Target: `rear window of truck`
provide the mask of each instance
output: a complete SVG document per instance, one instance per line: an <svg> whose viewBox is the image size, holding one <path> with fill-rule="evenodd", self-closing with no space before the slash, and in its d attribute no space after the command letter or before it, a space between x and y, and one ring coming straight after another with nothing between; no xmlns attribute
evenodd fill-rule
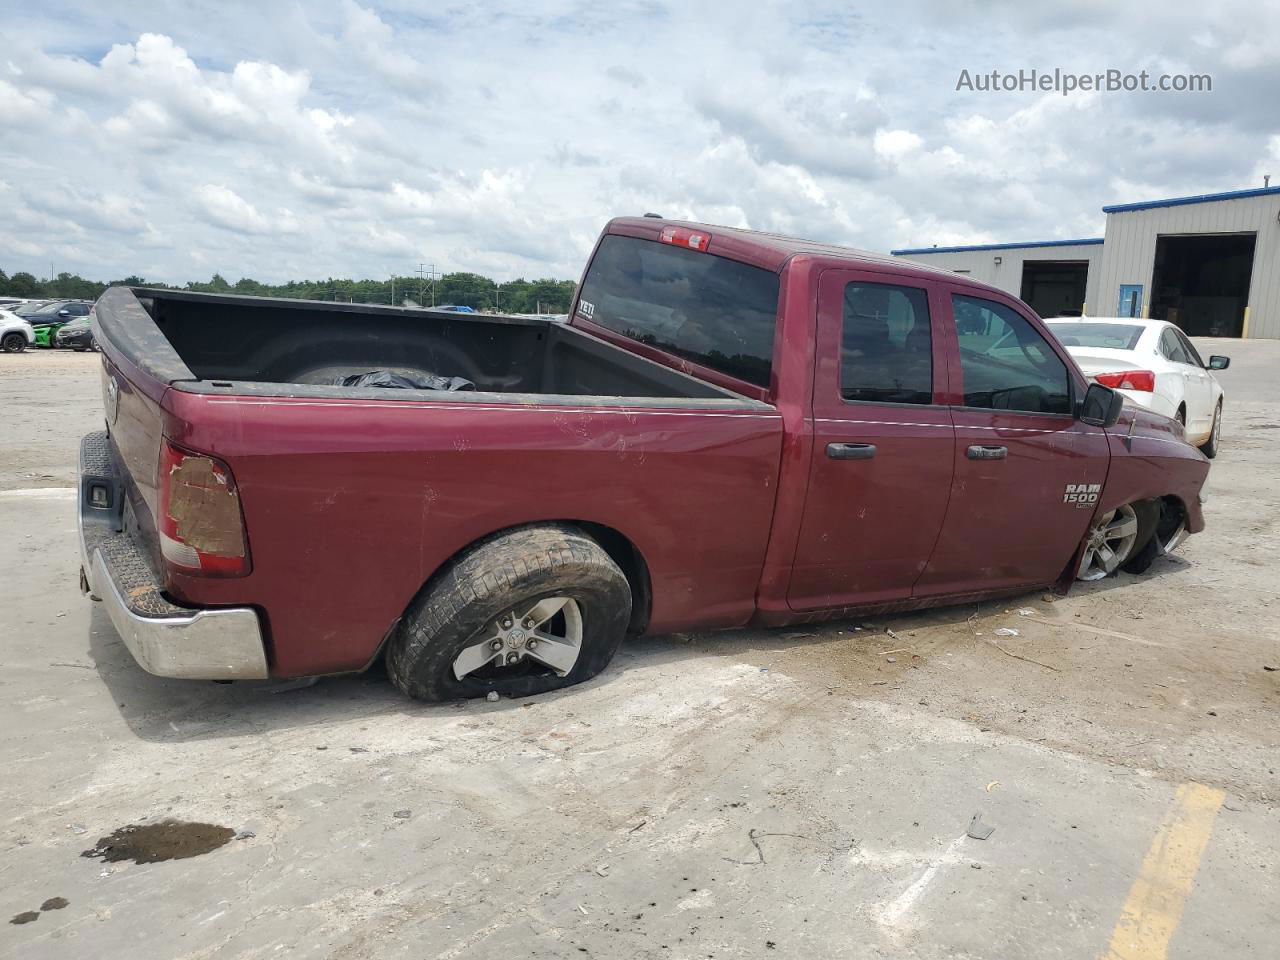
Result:
<svg viewBox="0 0 1280 960"><path fill-rule="evenodd" d="M752 384L769 386L779 294L778 274L707 253L636 238L605 235L585 277L577 311L579 317L630 338Z"/></svg>

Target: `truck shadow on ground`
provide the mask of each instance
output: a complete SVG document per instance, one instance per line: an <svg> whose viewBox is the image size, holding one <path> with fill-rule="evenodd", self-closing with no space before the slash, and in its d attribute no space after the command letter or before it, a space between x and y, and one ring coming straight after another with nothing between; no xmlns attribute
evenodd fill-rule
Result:
<svg viewBox="0 0 1280 960"><path fill-rule="evenodd" d="M575 694L575 688L531 698L435 704L413 703L402 696L390 682L380 661L365 673L326 677L313 681L271 681L224 683L167 679L146 674L133 660L100 604L93 604L88 651L123 720L138 738L151 742L170 743L250 737L274 731L349 724L385 715L452 717L463 709L477 714L506 711L532 702L545 702ZM906 613L848 617L809 625L768 629L740 629L639 638L626 643L612 665L589 685L609 684L627 673L683 660L734 659L753 665L762 653L810 648L818 655L857 655L897 645L902 634L931 630L933 650L973 631L974 618L1000 616L1004 611L1030 607L1047 618L1056 616L1043 590L977 604L941 607ZM1076 583L1071 593L1085 595L1141 586L1144 580L1179 574L1191 565L1173 556L1158 561L1148 573L1138 576L1125 574L1092 583Z"/></svg>

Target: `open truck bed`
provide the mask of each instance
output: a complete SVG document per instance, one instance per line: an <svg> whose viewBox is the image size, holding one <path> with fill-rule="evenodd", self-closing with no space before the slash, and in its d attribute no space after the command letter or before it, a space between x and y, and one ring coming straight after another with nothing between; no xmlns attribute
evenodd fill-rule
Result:
<svg viewBox="0 0 1280 960"><path fill-rule="evenodd" d="M387 396L387 389L334 386L344 376L377 370L464 378L475 384L477 393L584 397L599 396L677 399L734 399L736 395L591 336L565 324L525 317L457 313L424 309L218 295L149 289L111 288L97 305L97 319L108 339L149 368L156 378L189 391L277 396ZM396 391L401 399L437 400L439 391ZM448 394L451 401L466 400L468 391Z"/></svg>

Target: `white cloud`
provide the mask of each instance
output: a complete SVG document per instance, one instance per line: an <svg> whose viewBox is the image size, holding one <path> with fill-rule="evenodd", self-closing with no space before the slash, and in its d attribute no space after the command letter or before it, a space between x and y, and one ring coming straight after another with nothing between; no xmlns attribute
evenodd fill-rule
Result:
<svg viewBox="0 0 1280 960"><path fill-rule="evenodd" d="M199 210L208 221L236 232L252 234L276 234L297 232L298 221L288 209L282 208L273 216L264 215L234 191L222 184L205 184L196 189Z"/></svg>
<svg viewBox="0 0 1280 960"><path fill-rule="evenodd" d="M0 215L25 229L0 232L0 269L47 271L50 248L64 268L103 278L147 271L163 281L250 274L264 280L411 271L424 258L444 269L574 277L601 225L611 216L649 211L780 231L878 249L935 243L1068 237L1099 232L1102 203L1247 186L1280 169L1280 125L1272 91L1280 87L1280 20L1260 18L1244 0L1193 9L1098 1L1048 11L1012 0L903 1L884 14L826 0L740 5L729 19L716 7L649 0L597 8L572 0L491 0L483 6L424 8L363 0L241 5L199 0L158 10L146 0L123 0L106 8L85 2L72 18L32 10L6 24L0 103L8 128L57 147L34 150L25 136L0 137ZM1086 72L1113 67L1214 73L1214 93L1205 96L956 93L958 70L1015 70L1026 65ZM38 235L41 224L66 239L55 246Z"/></svg>

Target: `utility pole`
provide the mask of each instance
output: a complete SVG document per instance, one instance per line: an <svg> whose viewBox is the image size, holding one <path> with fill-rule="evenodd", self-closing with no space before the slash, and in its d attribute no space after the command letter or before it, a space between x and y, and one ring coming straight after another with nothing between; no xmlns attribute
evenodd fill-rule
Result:
<svg viewBox="0 0 1280 960"><path fill-rule="evenodd" d="M435 265L420 263L417 271L420 281L420 302L425 300L425 290L429 289L431 293L431 306L435 307L436 291L436 281L437 277Z"/></svg>
<svg viewBox="0 0 1280 960"><path fill-rule="evenodd" d="M493 280L495 287L495 312L500 310L500 286L502 285Z"/></svg>

